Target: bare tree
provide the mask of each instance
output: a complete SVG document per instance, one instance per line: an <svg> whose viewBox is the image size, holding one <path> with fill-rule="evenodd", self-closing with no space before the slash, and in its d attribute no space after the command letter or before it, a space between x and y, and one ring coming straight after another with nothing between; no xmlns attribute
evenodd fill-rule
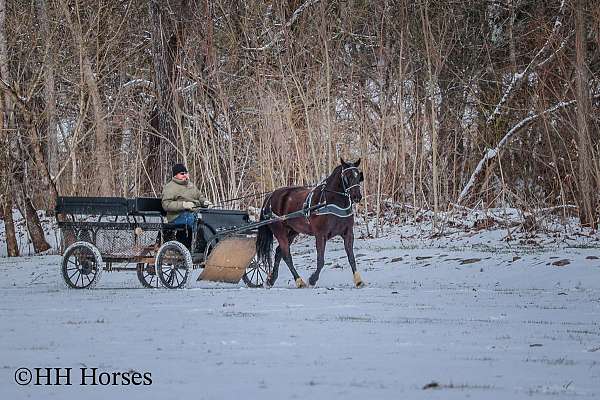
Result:
<svg viewBox="0 0 600 400"><path fill-rule="evenodd" d="M92 62L86 45L86 41L79 16L79 0L75 0L74 13L75 18L73 18L72 13L66 0L60 0L60 4L74 43L76 44L79 54L80 66L83 82L87 87L92 101L95 126L95 133L96 147L94 152L96 159L97 182L100 184L99 193L105 196L113 194L114 190L114 176L112 172L114 169L111 163L110 150L108 140L109 128L107 122L107 113L102 98L96 76L93 71Z"/></svg>
<svg viewBox="0 0 600 400"><path fill-rule="evenodd" d="M11 86L11 78L9 68L6 31L6 4L1 0L0 7L0 89L2 89L4 98L3 107L2 138L6 148L5 162L11 174L4 177L2 186L4 199L3 204L3 209L5 216L5 222L8 222L9 238L7 245L11 253L15 255L14 226L12 219L12 201L17 201L27 222L27 228L36 253L48 250L50 246L45 239L43 231L30 195L29 190L26 186L27 180L24 175L24 168L15 163L23 164L25 159L20 148L15 142L21 139L20 130L16 123L15 105L24 108L24 102ZM33 136L33 148L39 150L35 141L35 129L31 129L31 122L25 117L24 124L25 130ZM16 135L7 135L10 129L15 131Z"/></svg>
<svg viewBox="0 0 600 400"><path fill-rule="evenodd" d="M83 0L35 1L37 16L20 12L21 2L7 4L5 64L0 90L6 103L2 147L8 149L2 163L12 171L21 165L28 178L43 184L27 188L32 204L40 203L48 186L52 194L85 194L159 195L173 161L186 161L200 188L215 200L268 191L277 186L315 183L336 164L338 154L349 159L361 158L365 175L364 200L360 207L368 218L394 215L390 210L409 210L415 217L424 208L442 212L448 203L493 207L509 204L523 208L561 208L565 216L579 204L582 223L591 223L597 195L599 144L597 43L599 16L587 1L572 6L565 0L546 2L413 2L406 0L374 2L329 2L306 0L282 2L244 1L131 0L124 3ZM22 157L7 147L17 142L23 147ZM22 197L21 188L10 184L8 190ZM377 220L375 234L380 234L383 220ZM72 39L63 44L63 31ZM261 202L248 198L247 205Z"/></svg>
<svg viewBox="0 0 600 400"><path fill-rule="evenodd" d="M589 85L587 57L586 30L587 23L588 1L584 0L576 0L574 5L575 19L575 46L576 56L575 69L577 108L577 125L578 163L579 169L578 173L579 213L582 225L591 226L596 226L596 203L598 199L598 188L595 183L594 175L597 171L597 164L593 161L592 144L590 137L589 110Z"/></svg>
<svg viewBox="0 0 600 400"><path fill-rule="evenodd" d="M181 158L178 154L180 139L178 128L181 124L177 111L180 107L176 84L180 73L180 67L176 64L181 61L179 57L183 41L183 15L187 10L187 0L165 2L156 0L148 0L148 6L151 23L154 84L157 96L152 118L152 124L154 131L150 140L150 156L146 167L151 172L152 180L157 183L163 183L168 176L168 169L176 160Z"/></svg>

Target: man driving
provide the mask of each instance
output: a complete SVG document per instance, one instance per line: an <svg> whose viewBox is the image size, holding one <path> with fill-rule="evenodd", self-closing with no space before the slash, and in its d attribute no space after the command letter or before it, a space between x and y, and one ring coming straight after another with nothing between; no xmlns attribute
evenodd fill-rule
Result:
<svg viewBox="0 0 600 400"><path fill-rule="evenodd" d="M194 232L196 228L196 217L193 210L200 207L209 207L213 204L203 196L195 185L190 181L188 171L184 164L176 163L172 169L172 179L163 187L162 202L163 209L167 212L167 221L170 223L183 224L187 225Z"/></svg>

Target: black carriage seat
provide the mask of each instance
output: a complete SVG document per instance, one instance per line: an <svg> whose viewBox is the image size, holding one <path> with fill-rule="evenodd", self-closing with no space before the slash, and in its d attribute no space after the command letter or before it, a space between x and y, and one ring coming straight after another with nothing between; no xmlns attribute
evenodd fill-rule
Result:
<svg viewBox="0 0 600 400"><path fill-rule="evenodd" d="M131 216L150 217L159 217L162 223L162 231L158 233L157 240L158 244L162 241L177 240L185 244L189 249L191 244L191 233L189 230L187 225L170 223L166 222L166 212L163 208L161 199L159 198L139 197L141 198L133 198L128 200L129 206L129 212Z"/></svg>
<svg viewBox="0 0 600 400"><path fill-rule="evenodd" d="M160 198L141 197L137 198L128 199L129 214L135 216L140 216L161 217L162 221L166 221L166 212L162 206L162 202ZM162 225L165 230L178 230L183 229L187 226L184 224L176 224L164 222Z"/></svg>
<svg viewBox="0 0 600 400"><path fill-rule="evenodd" d="M70 215L91 215L114 216L124 216L128 215L128 201L126 198L118 197L66 197L62 196L57 198L57 201L55 210L57 214Z"/></svg>
<svg viewBox="0 0 600 400"><path fill-rule="evenodd" d="M135 215L150 215L165 216L166 213L162 207L161 200L160 198L139 197L141 198L136 198L128 199L128 207L130 214Z"/></svg>
<svg viewBox="0 0 600 400"><path fill-rule="evenodd" d="M162 209L161 199L157 198L135 198L129 199L121 197L82 197L58 196L55 210L56 214L71 215L105 216L144 217L158 217L162 223L163 229L176 230L185 228L185 224L172 224L166 222L166 212Z"/></svg>

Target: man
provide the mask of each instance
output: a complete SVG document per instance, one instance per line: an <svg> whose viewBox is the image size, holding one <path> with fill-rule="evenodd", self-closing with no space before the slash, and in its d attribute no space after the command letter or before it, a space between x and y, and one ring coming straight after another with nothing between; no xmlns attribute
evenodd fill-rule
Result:
<svg viewBox="0 0 600 400"><path fill-rule="evenodd" d="M196 217L193 210L199 207L208 207L213 204L202 196L202 195L195 185L190 181L187 169L184 165L178 163L173 166L172 171L172 180L163 187L162 202L163 209L167 212L167 220L169 223L186 224L194 232L196 228Z"/></svg>

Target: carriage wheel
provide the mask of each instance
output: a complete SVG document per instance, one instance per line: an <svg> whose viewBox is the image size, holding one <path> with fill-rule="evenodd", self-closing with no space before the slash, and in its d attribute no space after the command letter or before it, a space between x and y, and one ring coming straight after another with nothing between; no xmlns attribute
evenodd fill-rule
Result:
<svg viewBox="0 0 600 400"><path fill-rule="evenodd" d="M64 281L71 288L82 289L86 288L90 289L94 287L100 279L103 270L102 265L102 259L99 250L93 244L86 242L75 242L66 249L63 256L61 269Z"/></svg>
<svg viewBox="0 0 600 400"><path fill-rule="evenodd" d="M266 281L269 273L267 266L260 262L256 256L255 256L247 267L245 272L242 278L246 285L251 288L255 288L262 287Z"/></svg>
<svg viewBox="0 0 600 400"><path fill-rule="evenodd" d="M142 285L146 288L159 288L162 286L159 278L156 272L156 268L154 264L142 263L138 263L136 271L138 279Z"/></svg>
<svg viewBox="0 0 600 400"><path fill-rule="evenodd" d="M162 284L169 289L182 288L185 286L189 273L192 268L192 258L190 252L182 243L175 241L170 241L163 244L156 255L156 272Z"/></svg>

